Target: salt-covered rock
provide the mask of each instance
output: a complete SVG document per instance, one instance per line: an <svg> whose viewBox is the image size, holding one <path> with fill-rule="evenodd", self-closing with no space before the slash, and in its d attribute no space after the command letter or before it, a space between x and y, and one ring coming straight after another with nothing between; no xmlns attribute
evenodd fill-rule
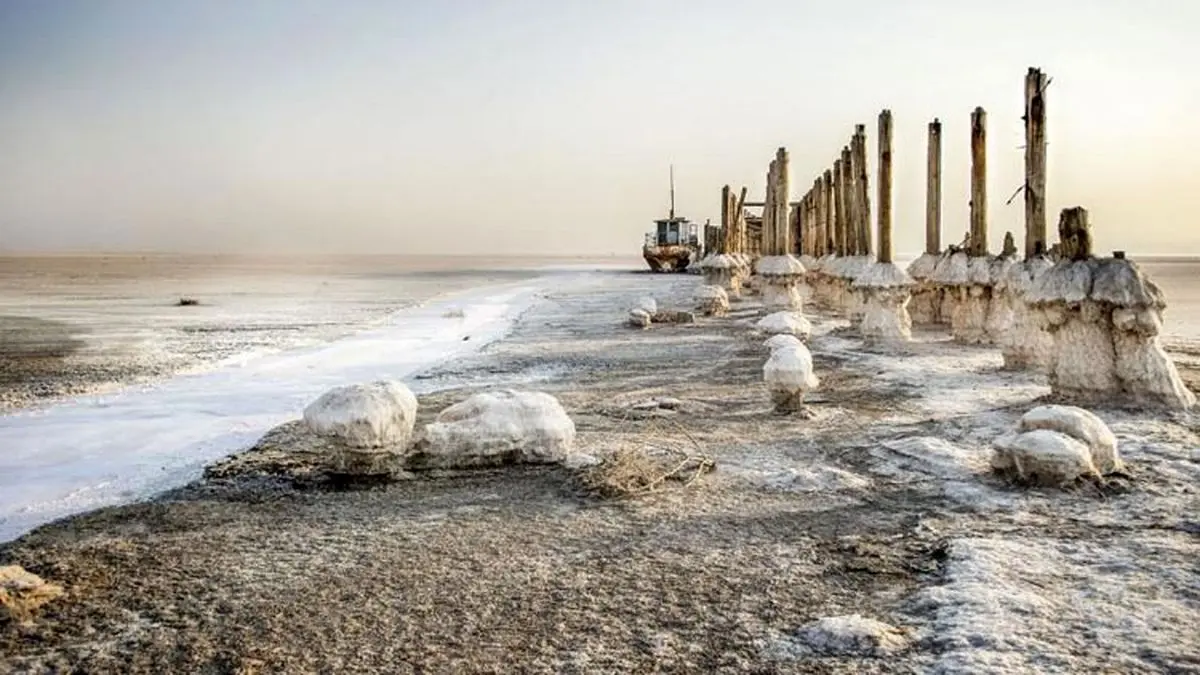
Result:
<svg viewBox="0 0 1200 675"><path fill-rule="evenodd" d="M1023 415L1019 423L1018 431L1025 432L1040 429L1055 431L1069 436L1085 444L1088 448L1093 463L1100 473L1106 474L1122 470L1124 466L1118 453L1116 437L1102 420L1092 412L1078 407L1059 405L1043 405L1035 408Z"/></svg>
<svg viewBox="0 0 1200 675"><path fill-rule="evenodd" d="M911 319L907 311L907 307L914 281L905 271L892 263L877 263L860 274L851 286L862 293L865 300L860 332L864 339L891 341L906 341L911 339Z"/></svg>
<svg viewBox="0 0 1200 675"><path fill-rule="evenodd" d="M814 371L811 353L802 345L793 347L773 350L763 368L764 380L777 412L786 413L804 411L803 397L806 392L815 389L820 383Z"/></svg>
<svg viewBox="0 0 1200 675"><path fill-rule="evenodd" d="M1100 473L1094 462L1088 446L1070 435L1047 429L1037 429L1022 433L1009 433L998 438L994 443L993 467L997 472L1023 482L1037 485L1062 486L1081 478L1099 478Z"/></svg>
<svg viewBox="0 0 1200 675"><path fill-rule="evenodd" d="M653 297L645 296L638 299L635 303L631 311L642 311L650 315L653 315L658 312L658 306L656 301Z"/></svg>
<svg viewBox="0 0 1200 675"><path fill-rule="evenodd" d="M42 578L17 565L0 566L0 624L7 621L20 622L28 622L39 608L63 595L62 586L45 582Z"/></svg>
<svg viewBox="0 0 1200 675"><path fill-rule="evenodd" d="M463 468L521 463L548 463L564 461L571 453L576 431L574 423L558 401L551 395L540 392L501 390L477 394L440 412L435 421L425 427L423 438L408 461L409 468Z"/></svg>
<svg viewBox="0 0 1200 675"><path fill-rule="evenodd" d="M834 258L828 265L828 272L831 282L831 304L845 314L853 327L858 327L865 316L866 302L864 291L861 287L856 287L854 283L876 264L871 256L862 255Z"/></svg>
<svg viewBox="0 0 1200 675"><path fill-rule="evenodd" d="M766 346L771 353L779 349L786 349L804 345L795 335L789 334L776 334L764 341L764 346Z"/></svg>
<svg viewBox="0 0 1200 675"><path fill-rule="evenodd" d="M781 309L800 310L804 304L799 287L804 281L806 270L797 258L791 255L767 256L759 260L756 266L756 273L762 280L761 288L764 306L770 309Z"/></svg>
<svg viewBox="0 0 1200 675"><path fill-rule="evenodd" d="M699 286L694 295L698 305L697 309L703 314L709 316L725 316L729 310L729 301L727 293L720 285Z"/></svg>
<svg viewBox="0 0 1200 675"><path fill-rule="evenodd" d="M652 323L652 315L643 309L635 308L629 312L629 324L634 327L641 328L649 328Z"/></svg>
<svg viewBox="0 0 1200 675"><path fill-rule="evenodd" d="M379 381L341 386L327 392L304 409L303 420L310 431L330 441L334 471L349 474L376 474L389 472L395 459L404 452L412 435L418 405L415 396L404 384L396 381Z"/></svg>
<svg viewBox="0 0 1200 675"><path fill-rule="evenodd" d="M883 622L856 614L822 618L800 629L796 636L801 645L816 654L832 656L887 656L906 649L911 643L905 631Z"/></svg>
<svg viewBox="0 0 1200 675"><path fill-rule="evenodd" d="M788 311L782 311L769 314L756 322L755 328L762 333L771 335L786 334L796 336L802 339L806 339L810 336L812 329L811 323L802 315L796 312Z"/></svg>

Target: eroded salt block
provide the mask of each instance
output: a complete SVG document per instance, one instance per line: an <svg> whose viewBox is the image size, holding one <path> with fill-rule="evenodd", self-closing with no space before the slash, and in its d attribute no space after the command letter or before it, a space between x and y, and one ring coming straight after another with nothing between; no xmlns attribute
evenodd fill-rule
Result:
<svg viewBox="0 0 1200 675"><path fill-rule="evenodd" d="M1118 453L1116 437L1105 423L1093 413L1085 409L1073 406L1057 405L1043 405L1035 408L1023 415L1019 423L1019 431L1024 432L1040 429L1047 429L1068 435L1085 444L1088 448L1093 462L1098 470L1104 475L1124 468Z"/></svg>
<svg viewBox="0 0 1200 675"><path fill-rule="evenodd" d="M309 429L317 434L334 440L350 448L363 449L402 448L407 445L412 435L418 404L414 394L402 383L390 380L341 386L327 392L304 409L303 418Z"/></svg>
<svg viewBox="0 0 1200 675"><path fill-rule="evenodd" d="M1100 474L1087 445L1073 437L1063 433L1047 429L1036 429L1022 433L1010 433L996 439L992 463L994 470L1023 482L1036 485L1063 486L1081 478L1099 478Z"/></svg>
<svg viewBox="0 0 1200 675"><path fill-rule="evenodd" d="M792 334L777 334L764 341L764 345L769 351L773 352L779 349L785 349L803 346L802 342Z"/></svg>
<svg viewBox="0 0 1200 675"><path fill-rule="evenodd" d="M502 390L477 394L445 409L426 428L418 452L409 460L412 468L459 468L504 465L518 463L548 463L564 461L571 453L576 431L574 423L555 397L541 392Z"/></svg>

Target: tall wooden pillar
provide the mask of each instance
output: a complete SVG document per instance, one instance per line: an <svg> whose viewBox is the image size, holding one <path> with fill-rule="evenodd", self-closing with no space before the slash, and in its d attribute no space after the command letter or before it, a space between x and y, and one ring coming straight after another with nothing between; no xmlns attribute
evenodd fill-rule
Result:
<svg viewBox="0 0 1200 675"><path fill-rule="evenodd" d="M927 178L925 232L925 253L935 255L939 254L941 250L941 142L942 130L940 121L936 118L928 125Z"/></svg>
<svg viewBox="0 0 1200 675"><path fill-rule="evenodd" d="M971 152L972 156L971 177L970 228L971 239L969 255L978 257L987 255L988 242L987 221L986 164L986 113L982 107L977 107L971 115Z"/></svg>
<svg viewBox="0 0 1200 675"><path fill-rule="evenodd" d="M1045 91L1048 81L1046 75L1036 68L1029 68L1025 80L1025 254L1026 258L1046 252L1047 234L1046 205L1046 127Z"/></svg>
<svg viewBox="0 0 1200 675"><path fill-rule="evenodd" d="M892 263L892 113L886 109L880 113L878 123L878 160L879 164L878 207L878 263Z"/></svg>

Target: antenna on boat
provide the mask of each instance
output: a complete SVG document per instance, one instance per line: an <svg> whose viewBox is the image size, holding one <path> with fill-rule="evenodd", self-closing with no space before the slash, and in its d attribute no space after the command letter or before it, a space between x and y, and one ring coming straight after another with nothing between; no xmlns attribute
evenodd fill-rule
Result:
<svg viewBox="0 0 1200 675"><path fill-rule="evenodd" d="M670 167L670 211L669 218L673 220L675 216L674 184L673 177L673 163Z"/></svg>

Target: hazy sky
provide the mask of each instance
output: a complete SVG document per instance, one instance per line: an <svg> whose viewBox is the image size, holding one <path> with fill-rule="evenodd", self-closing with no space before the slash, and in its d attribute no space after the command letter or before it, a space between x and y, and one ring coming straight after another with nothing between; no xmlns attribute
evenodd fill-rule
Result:
<svg viewBox="0 0 1200 675"><path fill-rule="evenodd" d="M944 220L947 239L958 241L968 225L969 113L978 104L988 110L990 224L994 250L1007 229L1022 229L1022 202L1003 203L1022 182L1022 91L1025 69L1039 65L1054 79L1049 91L1049 211L1077 204L1090 208L1099 249L1200 255L1200 0L861 0L850 2L659 0L560 0L373 2L294 0L0 0L0 250L114 250L299 252L636 253L651 219L666 212L668 164L675 163L678 211L694 220L719 219L719 186L747 184L761 198L767 164L780 144L791 150L794 198L833 160L858 121L867 124L873 173L876 114L886 106L895 114L896 249L916 253L922 246L926 122L938 115L944 123Z"/></svg>

